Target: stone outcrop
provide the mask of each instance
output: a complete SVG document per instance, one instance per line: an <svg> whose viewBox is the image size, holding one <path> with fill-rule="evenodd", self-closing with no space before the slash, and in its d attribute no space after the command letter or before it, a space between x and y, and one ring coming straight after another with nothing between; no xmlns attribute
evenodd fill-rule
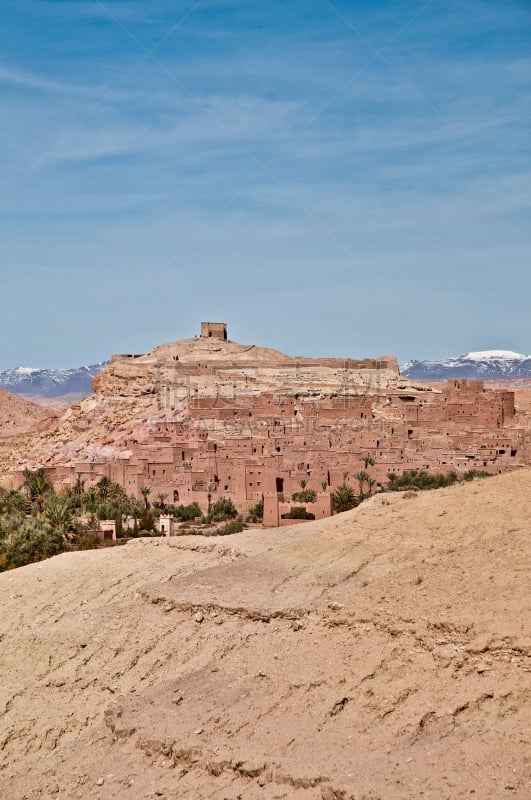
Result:
<svg viewBox="0 0 531 800"><path fill-rule="evenodd" d="M126 397L147 397L171 390L175 395L183 398L245 395L258 396L270 391L292 391L300 387L301 394L316 392L321 396L331 396L344 388L346 383L363 389L377 383L383 387L391 384L399 375L397 360L392 356L384 356L374 359L355 360L351 359L291 357L275 350L214 339L197 338L161 345L146 355L115 355L106 369L93 379L93 389L98 396L107 398Z"/></svg>

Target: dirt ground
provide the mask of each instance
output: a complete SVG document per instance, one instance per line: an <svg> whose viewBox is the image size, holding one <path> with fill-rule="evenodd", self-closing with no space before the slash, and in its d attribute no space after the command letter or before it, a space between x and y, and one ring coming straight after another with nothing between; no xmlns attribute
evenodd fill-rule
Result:
<svg viewBox="0 0 531 800"><path fill-rule="evenodd" d="M408 798L522 800L531 796L530 564L531 474L530 469L434 492L377 495L353 511L332 518L280 530L255 530L213 540L196 537L138 541L113 549L68 554L0 576L0 797L12 800L47 798L66 800L214 799L389 800Z"/></svg>

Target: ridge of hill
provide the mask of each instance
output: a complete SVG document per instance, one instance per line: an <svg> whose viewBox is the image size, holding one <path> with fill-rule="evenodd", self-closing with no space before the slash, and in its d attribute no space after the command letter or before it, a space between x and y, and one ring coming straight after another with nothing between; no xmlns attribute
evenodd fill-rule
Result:
<svg viewBox="0 0 531 800"><path fill-rule="evenodd" d="M59 413L52 409L48 409L12 394L0 388L0 442L18 437L45 430L59 418Z"/></svg>
<svg viewBox="0 0 531 800"><path fill-rule="evenodd" d="M531 470L523 470L435 492L376 495L355 510L324 520L275 531L250 531L214 540L195 537L137 541L115 549L66 554L0 576L0 602L4 611L0 624L0 795L12 797L82 800L157 797L313 800L405 800L414 797L493 800L529 797L530 706L529 681L530 660L529 521L531 514Z"/></svg>

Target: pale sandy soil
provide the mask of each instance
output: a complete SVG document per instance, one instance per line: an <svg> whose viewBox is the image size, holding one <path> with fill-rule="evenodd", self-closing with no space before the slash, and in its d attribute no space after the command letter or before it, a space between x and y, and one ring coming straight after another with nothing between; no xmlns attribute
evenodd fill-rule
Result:
<svg viewBox="0 0 531 800"><path fill-rule="evenodd" d="M196 538L139 541L111 550L65 555L0 576L0 798L56 798L60 800L137 800L141 798L349 800L529 798L531 764L529 550L531 507L531 470L527 470L436 492L377 496L354 511L326 520L276 531L253 531L213 540Z"/></svg>

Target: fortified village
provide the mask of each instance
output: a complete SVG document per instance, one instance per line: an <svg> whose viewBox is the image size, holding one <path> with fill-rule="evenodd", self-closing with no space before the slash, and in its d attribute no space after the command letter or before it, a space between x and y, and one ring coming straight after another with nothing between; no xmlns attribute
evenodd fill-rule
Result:
<svg viewBox="0 0 531 800"><path fill-rule="evenodd" d="M317 499L306 507L319 519L333 514L332 494L345 480L357 489L356 473L364 470L368 487L376 489L388 483L388 473L401 474L404 470L423 469L432 473L465 472L474 468L496 474L531 463L531 452L524 416L516 411L513 391L486 388L481 381L451 380L441 389L415 383L400 376L396 357L386 356L361 361L330 358L293 358L274 350L230 342L226 324L204 322L199 337L162 345L146 355L117 355L93 383L95 394L73 407L56 430L42 438L36 450L26 452L27 462L45 466L56 488L74 484L79 475L87 488L105 476L121 484L129 494L140 496L140 487L149 486L154 494L165 493L170 503L197 503L204 509L219 496L230 498L242 511L264 499L264 525L276 526L293 521L281 517L291 509L290 496L304 486L317 492Z"/></svg>

